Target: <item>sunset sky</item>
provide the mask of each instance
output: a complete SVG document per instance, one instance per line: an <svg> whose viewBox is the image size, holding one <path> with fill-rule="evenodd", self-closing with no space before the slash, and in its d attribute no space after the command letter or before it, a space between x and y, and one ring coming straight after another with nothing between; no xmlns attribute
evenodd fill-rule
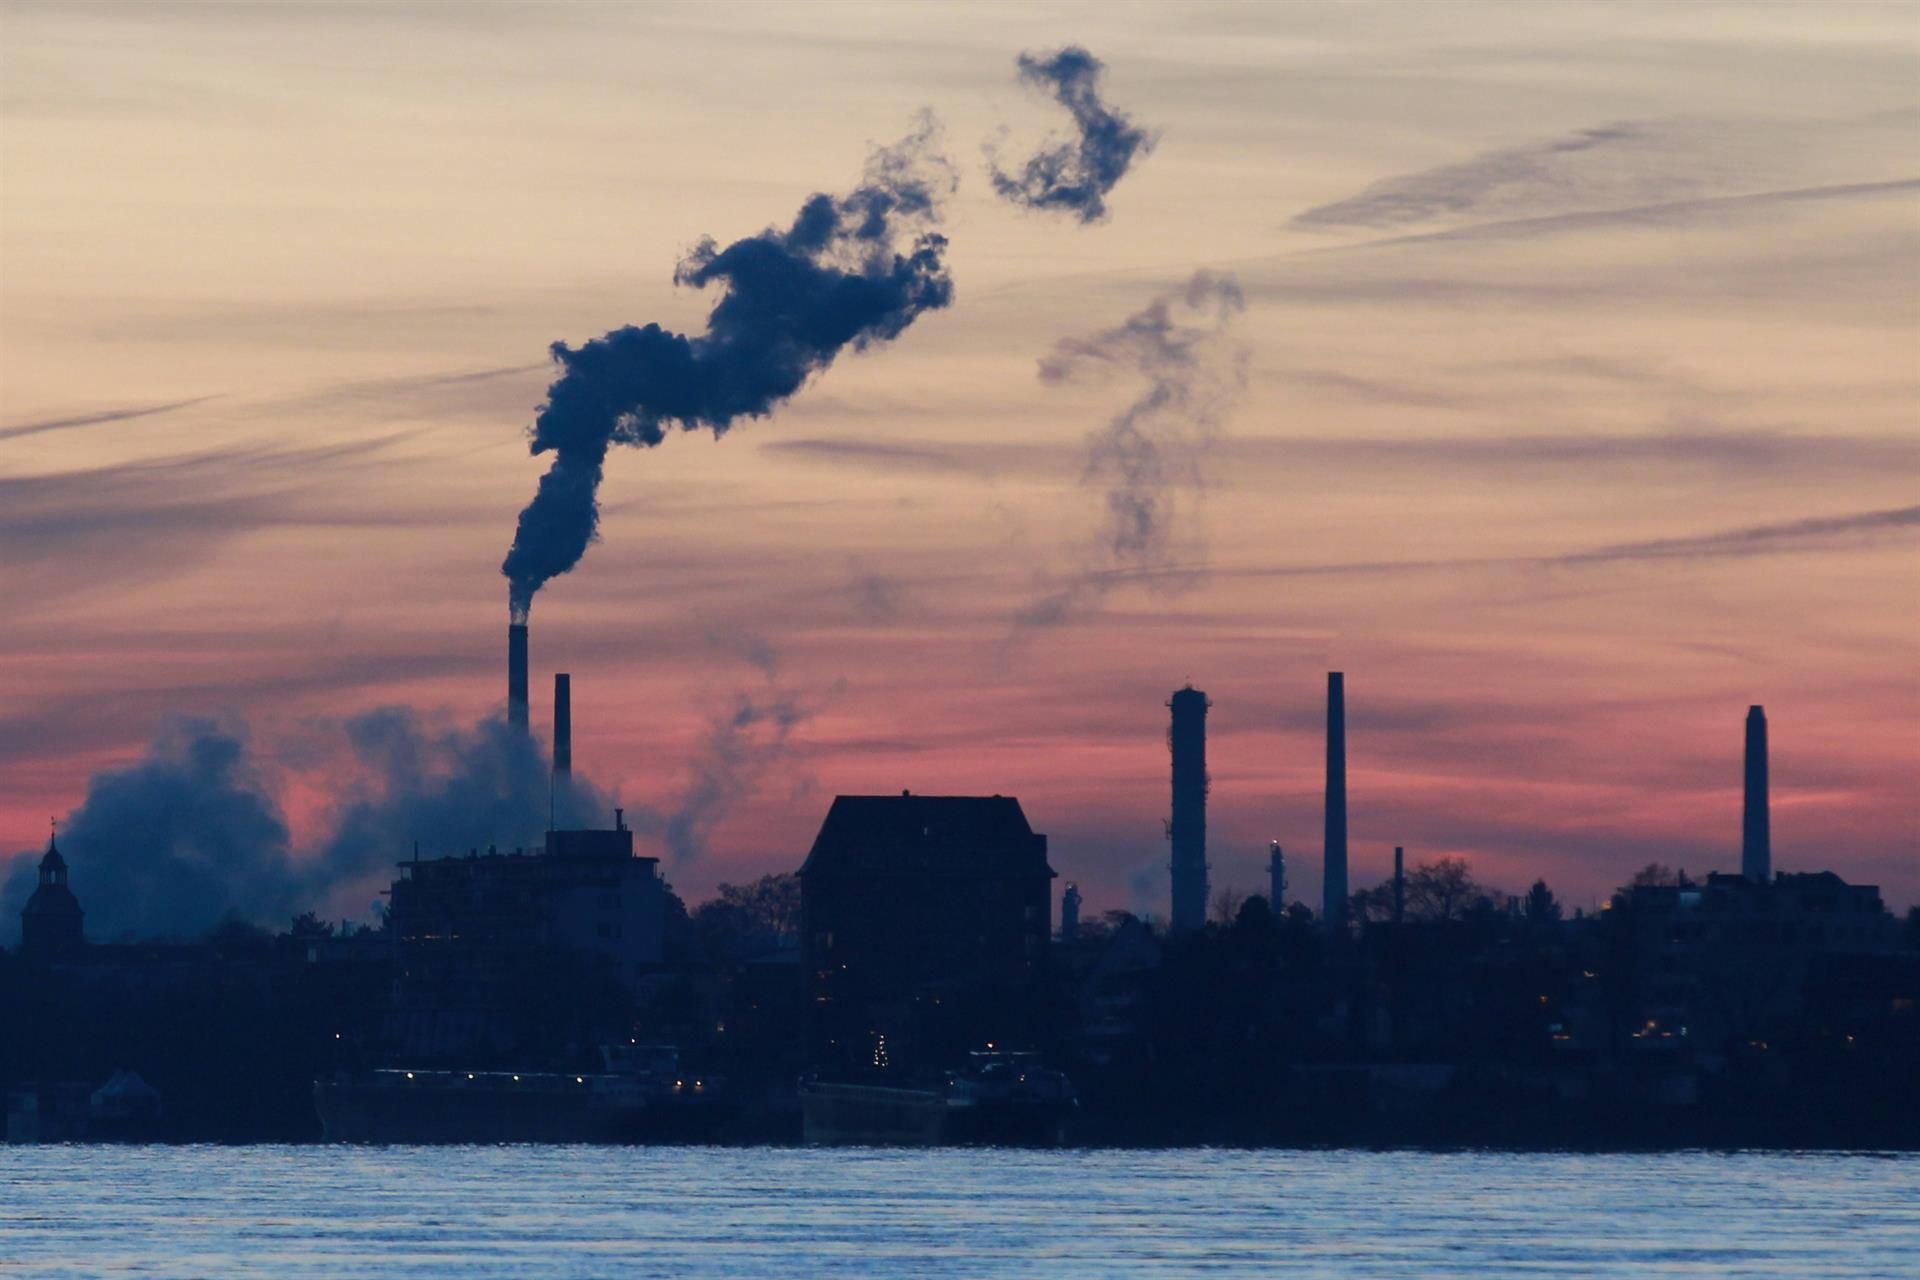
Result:
<svg viewBox="0 0 1920 1280"><path fill-rule="evenodd" d="M1899 910L1920 898L1920 6L1887 3L797 4L77 3L0 5L0 851L37 850L100 771L133 765L185 715L226 725L307 857L357 786L347 723L398 704L452 733L503 710L506 604L500 561L541 471L525 435L553 374L546 348L648 321L698 333L716 292L674 286L674 265L705 236L725 242L789 221L810 193L849 190L869 155L932 111L960 182L942 217L956 297L887 344L844 356L770 417L610 456L599 545L540 594L531 619L536 728L545 731L552 672L572 672L577 763L637 814L697 807L703 850L662 863L682 896L798 864L835 793L1015 794L1088 910L1166 911L1167 696L1188 680L1211 695L1209 851L1214 886L1263 892L1267 840L1287 846L1294 897L1318 904L1325 672L1347 672L1354 886L1386 877L1396 843L1415 861L1456 853L1506 893L1544 877L1570 906L1592 907L1642 865L1738 869L1743 718L1764 703L1773 736L1774 866L1880 884ZM1108 331L1204 269L1238 283L1246 308L1202 344L1222 416L1166 436L1170 533L1158 559L1115 559L1091 439L1147 387L1123 366L1042 379L1057 345ZM1015 75L1016 55L1077 43L1106 62L1106 99L1158 136L1092 224L996 199L984 157L1024 154L1068 121ZM365 918L379 874L330 889L331 913ZM70 847L73 883L90 912L115 891ZM423 829L425 851L471 841Z"/></svg>

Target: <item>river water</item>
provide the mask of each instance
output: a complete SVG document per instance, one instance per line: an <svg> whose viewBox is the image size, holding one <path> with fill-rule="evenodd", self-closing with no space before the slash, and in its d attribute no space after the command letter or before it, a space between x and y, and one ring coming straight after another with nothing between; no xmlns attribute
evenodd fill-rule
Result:
<svg viewBox="0 0 1920 1280"><path fill-rule="evenodd" d="M688 1148L0 1147L0 1276L321 1277L749 1277L1484 1276L1913 1277L1920 1274L1920 1156L1821 1154L1564 1154L1248 1151L918 1151Z"/></svg>

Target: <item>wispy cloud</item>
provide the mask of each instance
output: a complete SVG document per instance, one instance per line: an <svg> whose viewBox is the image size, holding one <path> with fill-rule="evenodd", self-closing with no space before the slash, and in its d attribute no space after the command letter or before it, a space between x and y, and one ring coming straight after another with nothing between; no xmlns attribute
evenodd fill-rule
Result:
<svg viewBox="0 0 1920 1280"><path fill-rule="evenodd" d="M1658 560L1772 554L1870 544L1920 529L1920 505L1744 527L1699 535L1615 544L1557 558L1559 563L1570 564L1631 560Z"/></svg>
<svg viewBox="0 0 1920 1280"><path fill-rule="evenodd" d="M845 465L879 471L900 471L925 474L974 476L986 479L1003 459L998 446L989 457L977 446L970 450L959 443L903 443L873 439L841 439L801 438L765 441L759 445L759 451L816 463Z"/></svg>
<svg viewBox="0 0 1920 1280"><path fill-rule="evenodd" d="M1896 197L1920 192L1920 177L1778 189L1737 195L1678 200L1624 207L1493 220L1460 227L1387 236L1307 251L1302 256L1342 254L1409 245L1484 240L1519 240L1615 226L1639 226L1688 220L1707 214L1803 203Z"/></svg>
<svg viewBox="0 0 1920 1280"><path fill-rule="evenodd" d="M128 407L25 423L0 428L0 440L16 439L46 433L144 418L167 413L215 399L215 396L202 396L168 403Z"/></svg>
<svg viewBox="0 0 1920 1280"><path fill-rule="evenodd" d="M1920 465L1920 442L1873 436L1826 436L1790 431L1694 428L1631 434L1587 432L1360 438L1324 436L1243 440L1226 445L1222 453L1238 465L1254 467L1283 459L1298 467L1366 467L1372 470L1459 468L1486 475L1578 468L1607 468L1625 472L1650 468L1726 474L1771 473L1790 468L1795 474L1871 474Z"/></svg>
<svg viewBox="0 0 1920 1280"><path fill-rule="evenodd" d="M1789 467L1796 474L1879 474L1920 465L1920 441L1869 435L1821 435L1790 429L1726 427L1691 421L1673 429L1633 433L1588 431L1369 436L1246 436L1215 441L1212 455L1223 464L1214 486L1231 490L1272 468L1285 467L1297 475L1312 475L1322 468L1368 467L1371 475L1401 470L1464 469L1486 478L1566 468L1607 468L1625 472L1662 468L1719 474L1771 473ZM979 447L941 440L901 444L882 440L854 438L842 440L807 439L767 442L761 449L812 463L863 471L1018 480L1056 479L1085 464L1067 444L994 445L991 460L973 461ZM1382 391L1380 400L1415 407L1453 407L1445 395L1423 396L1411 385L1401 392ZM1357 379L1356 396L1368 394L1367 380Z"/></svg>
<svg viewBox="0 0 1920 1280"><path fill-rule="evenodd" d="M1817 188L1890 175L1862 168L1861 149L1833 145L1878 130L1888 135L1911 124L1897 120L1782 122L1697 118L1610 122L1550 138L1486 150L1460 160L1379 180L1352 196L1306 210L1289 221L1293 230L1388 229L1429 224L1537 219L1611 211L1681 208L1725 198L1749 198L1791 188Z"/></svg>
<svg viewBox="0 0 1920 1280"><path fill-rule="evenodd" d="M0 566L0 588L36 598L73 593L136 578L149 581L170 576L197 564L234 537L268 527L436 527L472 517L444 503L400 504L370 500L364 491L366 474L396 437L292 449L259 445L50 473L0 476L0 542L9 552ZM341 483L358 476L360 486Z"/></svg>
<svg viewBox="0 0 1920 1280"><path fill-rule="evenodd" d="M1392 227L1473 213L1488 207L1509 208L1575 199L1605 199L1604 191L1610 184L1619 196L1631 191L1636 198L1613 200L1625 204L1666 198L1692 186L1684 175L1656 168L1649 173L1643 164L1659 135L1657 126L1621 121L1528 145L1485 151L1461 161L1380 180L1351 197L1310 209L1290 220L1295 228L1356 227ZM1568 175L1595 168L1594 159L1611 160L1617 156L1637 156L1643 163L1615 176L1611 184L1587 177L1584 191L1568 192Z"/></svg>
<svg viewBox="0 0 1920 1280"><path fill-rule="evenodd" d="M1837 551L1871 549L1920 528L1920 505L1730 529L1694 535L1609 544L1573 552L1548 555L1504 555L1358 560L1239 566L1218 571L1222 576L1256 578L1299 578L1457 573L1463 570L1506 570L1595 565L1613 562L1675 560L1791 554L1810 550Z"/></svg>

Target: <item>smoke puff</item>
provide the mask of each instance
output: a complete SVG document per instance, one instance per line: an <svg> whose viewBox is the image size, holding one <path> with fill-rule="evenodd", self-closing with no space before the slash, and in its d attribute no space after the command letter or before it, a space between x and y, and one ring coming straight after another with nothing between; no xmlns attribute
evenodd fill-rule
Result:
<svg viewBox="0 0 1920 1280"><path fill-rule="evenodd" d="M444 854L503 842L535 844L548 824L549 763L535 741L497 719L467 729L447 726L406 707L389 707L354 718L343 727L357 770L329 817L326 833L311 848L296 851L268 779L255 763L245 726L184 717L165 726L141 762L95 775L81 804L60 827L60 842L86 913L86 934L96 941L197 936L229 917L280 925L300 911L325 908L329 899L363 879L391 880L391 869L418 841L429 854ZM603 824L611 814L608 800L589 781L576 775L567 795L553 797L558 825ZM35 883L38 852L17 854L1 894L9 930Z"/></svg>
<svg viewBox="0 0 1920 1280"><path fill-rule="evenodd" d="M331 831L306 862L315 893L373 872L383 873L418 840L425 854L438 856L497 845L538 847L550 822L562 829L610 822L612 801L588 779L575 772L565 790L554 790L549 757L533 737L495 717L468 728L454 726L408 707L392 705L349 720L345 730L359 772L331 814Z"/></svg>
<svg viewBox="0 0 1920 1280"><path fill-rule="evenodd" d="M953 189L952 170L933 151L935 125L928 115L904 141L871 157L860 188L843 197L814 194L786 229L772 228L723 247L704 240L675 270L675 283L695 287L724 286L703 334L689 337L654 325L621 328L577 347L555 342L550 353L561 369L532 430L531 451L557 454L519 520L515 539L503 565L515 618L524 619L536 591L548 580L573 568L597 534L597 491L607 450L614 443L650 448L661 443L670 427L710 429L719 436L738 418L764 416L847 349L859 350L897 337L923 312L949 305L953 287L944 262L945 238L931 229L940 197Z"/></svg>
<svg viewBox="0 0 1920 1280"><path fill-rule="evenodd" d="M59 836L93 941L196 937L230 917L280 926L302 911L355 906L392 879L394 866L417 846L425 857L493 847L539 847L546 828L604 828L612 819L613 796L577 772L556 789L547 754L535 739L495 717L469 727L401 705L369 711L340 725L354 765L312 846L295 849L270 780L256 764L245 725L184 717L165 726L141 762L94 776L84 801L61 825ZM702 857L712 831L787 754L794 731L814 714L794 692L771 686L760 694L736 693L710 723L705 741L686 763L686 780L668 806L630 808L629 826L662 842L677 863ZM0 925L10 937L36 882L39 850L0 859Z"/></svg>
<svg viewBox="0 0 1920 1280"><path fill-rule="evenodd" d="M86 913L86 932L97 940L199 934L231 914L257 918L290 917L300 900L300 878L290 858L290 832L277 804L249 756L245 729L205 719L180 719L165 726L146 757L134 765L100 772L89 783L84 802L66 818L58 834ZM35 883L35 854L21 853L6 883L7 923L11 926Z"/></svg>
<svg viewBox="0 0 1920 1280"><path fill-rule="evenodd" d="M1159 296L1118 326L1086 336L1063 339L1038 364L1043 382L1060 383L1095 374L1104 381L1116 371L1145 378L1146 390L1088 439L1083 483L1104 487L1105 519L1098 553L1079 575L1021 610L1015 621L1022 626L1051 626L1071 619L1118 584L1175 569L1180 496L1201 486L1200 458L1218 434L1245 384L1248 352L1228 336L1233 322L1246 308L1243 292L1232 277L1200 270L1179 289Z"/></svg>
<svg viewBox="0 0 1920 1280"><path fill-rule="evenodd" d="M632 823L637 832L661 839L674 863L687 864L705 856L712 831L738 803L757 789L767 773L788 751L793 732L814 714L791 692L772 688L765 696L736 693L729 708L712 719L700 750L688 761L686 782L669 810L639 809Z"/></svg>
<svg viewBox="0 0 1920 1280"><path fill-rule="evenodd" d="M992 178L996 191L1004 198L1029 208L1069 210L1083 223L1097 222L1107 214L1105 198L1138 158L1152 149L1154 136L1102 102L1097 89L1104 65L1084 48L1069 46L1049 56L1022 53L1017 60L1022 81L1051 95L1071 113L1079 135L1075 139L1050 146L1031 157L1013 174L993 166Z"/></svg>

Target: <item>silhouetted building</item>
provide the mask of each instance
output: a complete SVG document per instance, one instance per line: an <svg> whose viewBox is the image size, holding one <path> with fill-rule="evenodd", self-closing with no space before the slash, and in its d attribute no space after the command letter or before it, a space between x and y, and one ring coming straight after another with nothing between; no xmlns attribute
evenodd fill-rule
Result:
<svg viewBox="0 0 1920 1280"><path fill-rule="evenodd" d="M1771 876L1770 826L1767 728L1764 708L1756 705L1749 708L1746 724L1744 797L1742 833L1742 873L1747 880L1764 884Z"/></svg>
<svg viewBox="0 0 1920 1280"><path fill-rule="evenodd" d="M1286 904L1287 881L1283 849L1279 842L1273 840L1270 844L1269 867L1269 906L1277 914L1285 910Z"/></svg>
<svg viewBox="0 0 1920 1280"><path fill-rule="evenodd" d="M22 911L22 953L30 958L53 959L70 955L83 945L83 912L78 900L69 887L67 866L54 838L50 837L48 848L39 865L38 884Z"/></svg>
<svg viewBox="0 0 1920 1280"><path fill-rule="evenodd" d="M1075 884L1068 883L1062 895L1060 937L1063 942L1070 943L1076 939L1078 932L1082 898Z"/></svg>
<svg viewBox="0 0 1920 1280"><path fill-rule="evenodd" d="M1206 768L1205 722L1210 703L1204 693L1188 685L1170 697L1171 721L1168 738L1172 762L1172 814L1168 829L1172 847L1171 872L1171 928L1176 931L1195 930L1204 926L1208 895L1205 814L1209 782Z"/></svg>
<svg viewBox="0 0 1920 1280"><path fill-rule="evenodd" d="M667 890L657 873L658 858L634 855L633 836L617 813L614 829L549 831L542 851L489 852L401 863L401 877L392 884L388 927L396 941L401 1019L396 1035L417 1052L451 1051L494 1038L494 1016L504 997L552 950L575 954L630 989L664 960Z"/></svg>
<svg viewBox="0 0 1920 1280"><path fill-rule="evenodd" d="M1731 874L1710 874L1704 883L1635 886L1613 899L1608 913L1630 940L1628 958L1639 978L1639 1024L1634 1035L1647 1042L1684 1040L1717 1049L1730 1037L1744 1037L1805 1012L1805 988L1811 965L1822 957L1842 955L1892 955L1901 947L1898 923L1885 908L1877 886L1849 884L1833 872L1781 874L1766 883Z"/></svg>
<svg viewBox="0 0 1920 1280"><path fill-rule="evenodd" d="M511 727L525 733L529 726L529 644L527 623L513 622L509 629L508 678L508 720Z"/></svg>
<svg viewBox="0 0 1920 1280"><path fill-rule="evenodd" d="M898 796L837 796L801 869L804 952L813 1017L813 1056L824 1065L868 1064L884 1058L897 1065L952 1063L954 1055L985 1044L1035 1038L1047 971L1052 871L1047 862L1045 836L1033 832L1017 800L1007 797L916 796L904 791Z"/></svg>
<svg viewBox="0 0 1920 1280"><path fill-rule="evenodd" d="M1327 928L1337 932L1344 926L1348 912L1347 810L1344 695L1343 672L1330 672L1328 679L1324 838L1323 920Z"/></svg>

